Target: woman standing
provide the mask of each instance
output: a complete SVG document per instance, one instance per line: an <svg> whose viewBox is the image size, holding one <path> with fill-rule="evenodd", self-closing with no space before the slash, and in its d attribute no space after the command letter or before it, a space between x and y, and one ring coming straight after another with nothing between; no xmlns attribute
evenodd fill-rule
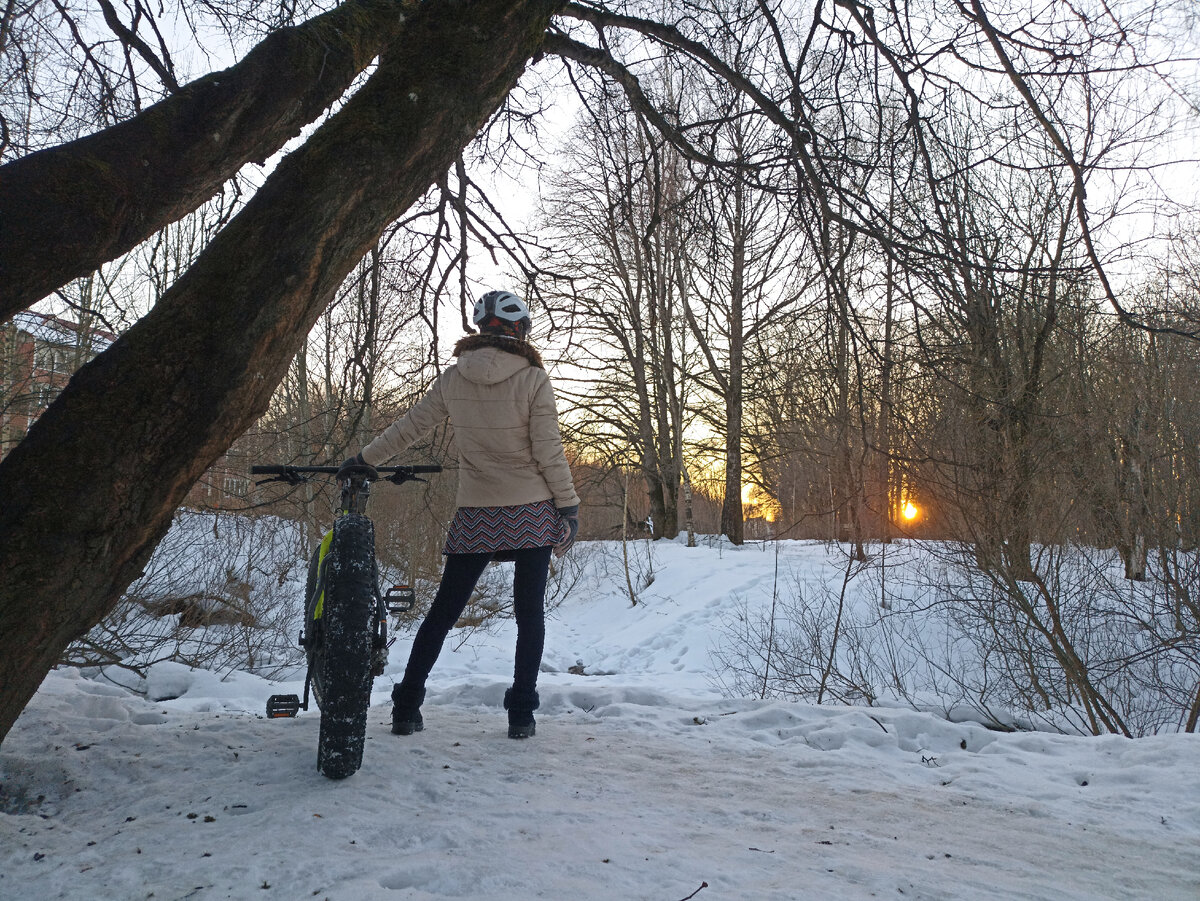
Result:
<svg viewBox="0 0 1200 901"><path fill-rule="evenodd" d="M579 501L561 442L553 390L538 352L527 342L531 322L526 304L512 292L492 291L475 303L473 319L481 334L461 338L453 351L459 362L449 367L404 417L394 423L346 464L380 465L449 417L460 458L457 510L444 545L445 568L438 592L416 635L402 682L393 687L392 732L404 736L424 728L420 710L425 694L425 683L450 629L460 617L484 568L492 560L515 561L514 606L517 634L513 685L504 693L511 739L535 735L534 710L540 705L536 685L544 643L544 598L551 552L561 557L571 547L578 529Z"/></svg>

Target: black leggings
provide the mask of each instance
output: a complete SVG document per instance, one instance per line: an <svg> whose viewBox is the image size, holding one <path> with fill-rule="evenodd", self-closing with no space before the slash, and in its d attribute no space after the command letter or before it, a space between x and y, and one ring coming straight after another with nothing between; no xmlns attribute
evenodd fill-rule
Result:
<svg viewBox="0 0 1200 901"><path fill-rule="evenodd" d="M441 583L434 600L415 637L402 684L412 690L421 690L439 655L446 637L463 612L478 580L493 554L489 553L447 554ZM535 689L543 650L545 633L544 602L551 548L541 547L507 552L515 561L513 596L517 635L513 686L515 691L531 691Z"/></svg>

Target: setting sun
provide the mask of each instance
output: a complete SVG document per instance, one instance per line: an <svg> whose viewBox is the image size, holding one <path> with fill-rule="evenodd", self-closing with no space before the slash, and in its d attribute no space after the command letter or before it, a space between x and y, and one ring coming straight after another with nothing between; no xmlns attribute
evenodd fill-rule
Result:
<svg viewBox="0 0 1200 901"><path fill-rule="evenodd" d="M919 508L910 501L905 503L902 512L904 518L911 521L917 518L919 514Z"/></svg>
<svg viewBox="0 0 1200 901"><path fill-rule="evenodd" d="M769 494L761 490L757 485L750 483L743 483L741 495L744 513L747 518L759 517L768 522L774 522L777 514L778 504Z"/></svg>

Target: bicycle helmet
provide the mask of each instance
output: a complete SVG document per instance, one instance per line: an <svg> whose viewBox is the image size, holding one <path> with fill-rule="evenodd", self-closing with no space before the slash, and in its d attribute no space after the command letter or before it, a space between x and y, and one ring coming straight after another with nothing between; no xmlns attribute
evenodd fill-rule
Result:
<svg viewBox="0 0 1200 901"><path fill-rule="evenodd" d="M473 321L483 334L495 335L524 341L530 332L531 322L528 308L524 301L516 295L507 291L492 291L483 295L474 305Z"/></svg>

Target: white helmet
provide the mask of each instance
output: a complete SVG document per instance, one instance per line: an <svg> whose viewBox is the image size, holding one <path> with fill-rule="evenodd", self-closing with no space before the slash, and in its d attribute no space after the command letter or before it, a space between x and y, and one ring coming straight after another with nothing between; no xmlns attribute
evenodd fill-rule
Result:
<svg viewBox="0 0 1200 901"><path fill-rule="evenodd" d="M527 337L531 326L531 321L528 307L522 299L513 293L505 291L492 291L483 295L474 305L473 322L483 333L523 340Z"/></svg>

